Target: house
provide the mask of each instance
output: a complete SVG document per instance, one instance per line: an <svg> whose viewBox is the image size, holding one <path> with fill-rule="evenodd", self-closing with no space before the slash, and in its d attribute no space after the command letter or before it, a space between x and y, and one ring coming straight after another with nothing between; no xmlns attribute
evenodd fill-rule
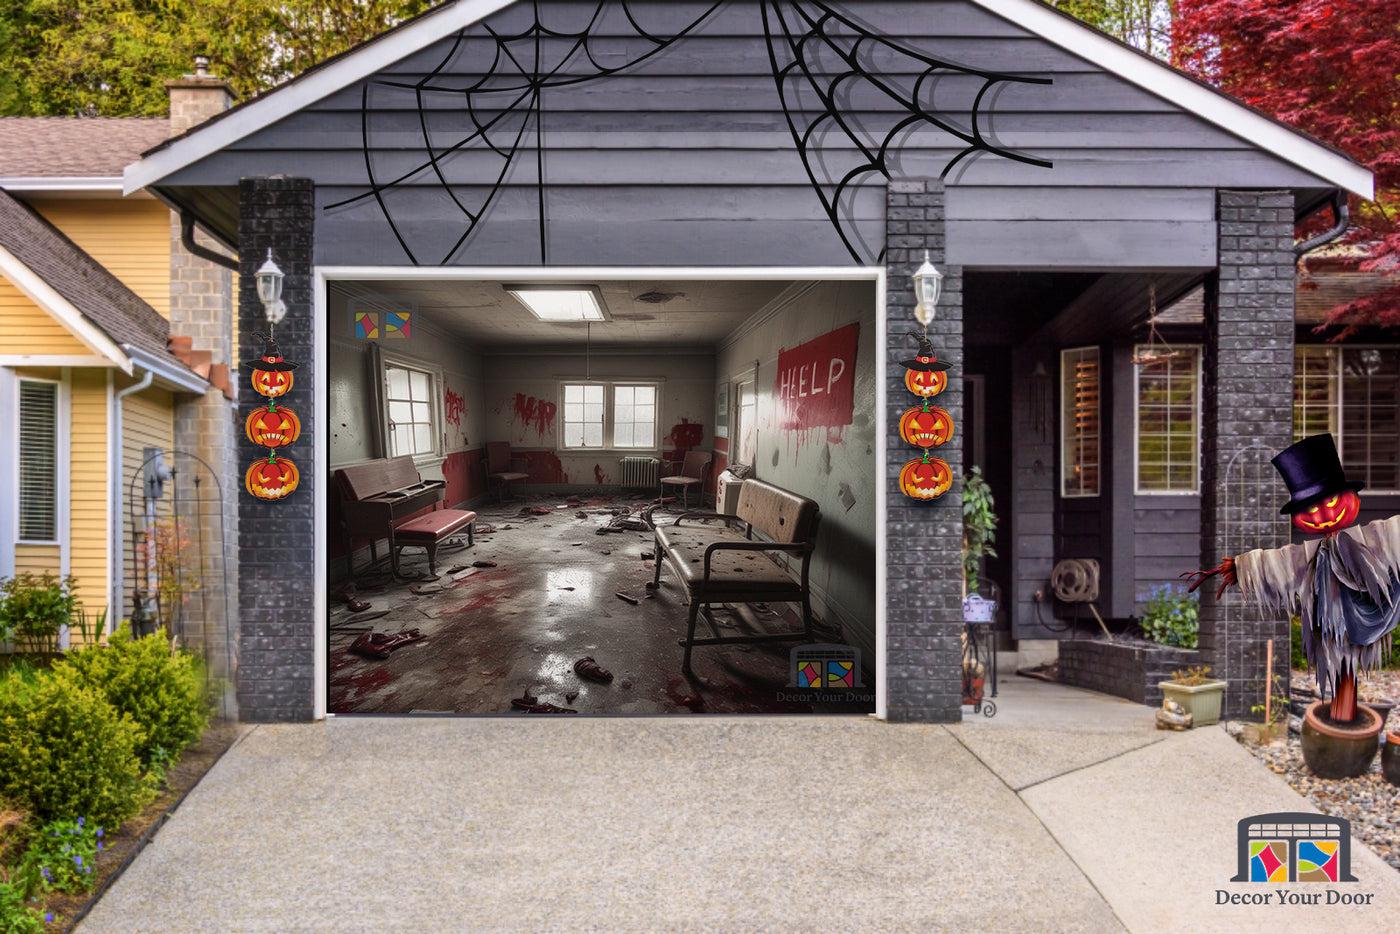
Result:
<svg viewBox="0 0 1400 934"><path fill-rule="evenodd" d="M659 408L643 420L643 453L667 459L698 446L821 503L812 597L872 666L879 715L901 721L960 717L961 487L921 502L902 493L898 474L920 452L899 439L897 420L915 401L903 382L918 332L953 369L937 404L951 416L955 435L936 452L954 477L983 466L1003 517L999 562L987 566L1016 639L1055 638L1085 605L1058 600L1054 571L1061 560L1097 561L1095 607L1126 620L1143 586L1217 561L1242 539L1287 536L1276 509L1285 496L1266 460L1292 440L1296 360L1304 360L1300 408L1308 426L1339 418L1348 465L1385 490L1386 350L1295 349L1293 226L1346 192L1371 197L1372 175L1347 157L1033 0L538 4L464 0L445 4L149 152L125 172L127 191L150 190L239 256L239 333L262 331L268 321L250 276L271 255L285 275L280 354L300 367L285 403L301 417L302 441L285 452L301 479L293 495L270 502L240 494L243 714L254 719L303 719L325 714L331 647L326 601L338 540L331 469L400 452L446 483L448 505L484 504L483 448L508 441L534 487L614 486L636 430L636 388L658 386ZM1242 712L1262 693L1267 644L1285 666L1286 621L1260 620L1229 600L1203 606L1200 659L1231 682L1226 701ZM528 314L512 293L564 285L603 298L607 321L555 325ZM1153 313L1200 287L1203 321L1192 333L1151 336ZM932 322L916 325L911 275L926 255L945 277ZM266 454L250 443L239 448L243 464Z"/></svg>
<svg viewBox="0 0 1400 934"><path fill-rule="evenodd" d="M27 572L74 577L81 608L92 619L105 612L109 630L120 620L161 620L186 642L204 650L213 670L225 677L232 668L222 554L235 533L233 510L224 510L218 490L229 488L231 476L224 463L234 414L230 362L229 271L190 254L182 245L179 219L150 195L122 196L120 177L123 166L151 147L227 104L226 89L199 76L171 83L176 113L173 119L0 118L0 409L7 432L5 446L18 455L0 462L0 577Z"/></svg>

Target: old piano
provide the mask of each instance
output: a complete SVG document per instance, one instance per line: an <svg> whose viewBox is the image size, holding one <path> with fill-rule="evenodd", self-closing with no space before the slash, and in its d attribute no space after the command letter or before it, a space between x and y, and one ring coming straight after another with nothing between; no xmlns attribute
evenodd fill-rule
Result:
<svg viewBox="0 0 1400 934"><path fill-rule="evenodd" d="M456 509L439 509L414 517L415 513L436 506L445 499L445 480L422 480L410 456L404 455L339 469L335 473L341 500L341 524L346 543L348 568L353 577L353 540L358 537L369 538L372 563L378 560L376 548L378 539L387 539L393 574L400 578L399 550L404 547L424 547L428 554L430 575L436 575L435 565L437 546L449 536L465 530L469 545L474 544L472 526L478 515L473 511Z"/></svg>

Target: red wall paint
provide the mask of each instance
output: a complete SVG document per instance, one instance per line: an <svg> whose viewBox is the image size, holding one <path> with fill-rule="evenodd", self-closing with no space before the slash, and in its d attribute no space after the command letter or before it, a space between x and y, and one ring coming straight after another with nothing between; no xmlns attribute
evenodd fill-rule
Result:
<svg viewBox="0 0 1400 934"><path fill-rule="evenodd" d="M595 464L594 471L595 480L597 484L602 485L608 482L609 476L602 470L601 465Z"/></svg>
<svg viewBox="0 0 1400 934"><path fill-rule="evenodd" d="M526 473L530 476L526 483L535 484L557 484L570 482L556 453L552 451L542 450L534 450L522 451L513 449L512 456L523 457L527 460Z"/></svg>
<svg viewBox="0 0 1400 934"><path fill-rule="evenodd" d="M514 421L518 422L526 429L533 429L536 434L542 437L547 432L552 431L557 409L556 403L517 393L514 400ZM523 432L520 437L524 437Z"/></svg>
<svg viewBox="0 0 1400 934"><path fill-rule="evenodd" d="M790 350L780 350L774 387L778 411L778 427L787 430L845 426L853 421L855 358L858 341L859 324L852 324L816 338Z"/></svg>

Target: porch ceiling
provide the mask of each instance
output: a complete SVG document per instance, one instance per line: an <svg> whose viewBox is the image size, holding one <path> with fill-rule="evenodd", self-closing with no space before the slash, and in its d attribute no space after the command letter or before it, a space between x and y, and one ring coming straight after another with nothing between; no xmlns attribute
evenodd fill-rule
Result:
<svg viewBox="0 0 1400 934"><path fill-rule="evenodd" d="M708 280L580 280L600 288L611 320L593 323L587 331L592 348L713 346L751 317L761 311L794 284L789 281L759 280L712 281ZM583 324L546 323L537 319L503 289L501 281L423 280L377 280L332 282L328 288L345 299L406 300L431 324L487 351L567 345L579 350L587 332ZM521 275L515 282L529 281L528 275Z"/></svg>

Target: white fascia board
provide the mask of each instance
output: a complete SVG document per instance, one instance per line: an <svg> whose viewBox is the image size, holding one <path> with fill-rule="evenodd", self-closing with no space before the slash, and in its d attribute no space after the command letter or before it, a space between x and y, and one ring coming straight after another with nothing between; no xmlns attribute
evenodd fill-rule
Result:
<svg viewBox="0 0 1400 934"><path fill-rule="evenodd" d="M0 187L10 192L111 192L120 194L122 190L122 180L121 176L65 177L18 177L0 177Z"/></svg>
<svg viewBox="0 0 1400 934"><path fill-rule="evenodd" d="M1374 176L1368 169L1216 90L1034 0L971 0L975 4L1027 30L1133 84L1184 109L1275 156L1369 201L1374 198Z"/></svg>
<svg viewBox="0 0 1400 934"><path fill-rule="evenodd" d="M0 273L40 308L52 316L81 343L94 353L110 361L130 376L134 364L106 334L41 278L5 249L0 246Z"/></svg>
<svg viewBox="0 0 1400 934"><path fill-rule="evenodd" d="M240 107L232 113L126 167L124 174L124 191L128 194L153 184L175 172L301 110L415 52L512 4L516 0L458 0L401 28L301 78L295 79Z"/></svg>

